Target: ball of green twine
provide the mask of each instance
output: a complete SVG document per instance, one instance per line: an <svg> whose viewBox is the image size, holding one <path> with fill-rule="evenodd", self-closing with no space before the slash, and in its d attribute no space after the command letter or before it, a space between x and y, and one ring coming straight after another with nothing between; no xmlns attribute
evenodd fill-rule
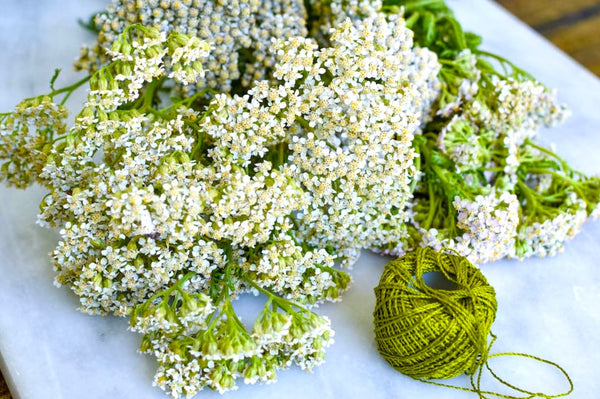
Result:
<svg viewBox="0 0 600 399"><path fill-rule="evenodd" d="M464 257L443 251L437 252L430 248L420 248L386 265L379 284L375 289L376 303L374 314L374 326L376 343L379 352L395 369L410 377L422 379L448 379L464 373L473 374L481 364L487 360L488 338L496 314L497 304L494 290L480 271ZM454 289L441 289L428 286L422 276L430 272L438 272L455 285Z"/></svg>

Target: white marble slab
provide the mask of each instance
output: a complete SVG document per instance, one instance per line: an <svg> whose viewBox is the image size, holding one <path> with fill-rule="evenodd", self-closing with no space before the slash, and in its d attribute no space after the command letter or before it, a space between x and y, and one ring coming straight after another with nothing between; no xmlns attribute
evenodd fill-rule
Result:
<svg viewBox="0 0 600 399"><path fill-rule="evenodd" d="M42 190L22 191L0 188L0 340L1 366L15 399L163 398L165 394L150 385L155 366L153 359L135 353L140 336L126 330L127 323L123 319L91 317L76 312L77 300L67 289L57 289L52 284L53 274L47 256L56 242L54 233L37 227L34 222ZM550 259L531 259L523 262L503 261L481 267L497 291L499 307L494 329L499 338L494 350L527 352L557 361L568 370L575 384L574 398L597 398L600 387L597 368L600 363L600 274L596 269L600 255L600 222L587 223L580 235L568 244L565 253ZM387 259L365 253L353 272L355 284L342 303L323 307L321 311L331 317L336 333L336 343L328 352L327 363L310 374L294 369L280 373L278 384L266 386L246 386L227 394L228 398L435 398L471 398L475 395L440 388L414 381L396 372L378 356L373 340L372 326L373 288ZM494 4L486 0L455 0L451 3L465 25L484 36L486 47L515 61L550 86L559 88L561 98L571 106L574 116L560 128L547 133L547 141L556 143L560 154L587 173L600 173L600 164L597 153L600 146L600 81ZM99 0L2 0L0 15L0 110L9 110L17 99L45 92L53 69L58 66L65 69L61 82L70 82L76 77L69 69L81 42L90 42L93 38L77 26L75 21L102 7L106 2ZM506 378L529 388L561 392L566 384L554 370L524 360L495 362ZM218 397L217 393L205 391L198 398ZM467 378L459 377L452 383L467 384Z"/></svg>

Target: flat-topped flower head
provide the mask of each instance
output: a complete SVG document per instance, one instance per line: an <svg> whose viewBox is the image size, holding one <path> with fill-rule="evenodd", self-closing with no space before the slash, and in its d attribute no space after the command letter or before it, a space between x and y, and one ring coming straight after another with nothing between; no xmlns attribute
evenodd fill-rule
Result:
<svg viewBox="0 0 600 399"><path fill-rule="evenodd" d="M400 239L405 232L400 227L390 228L386 226L399 226L406 217L404 210L410 195L409 185L417 176L413 161L417 157L411 145L414 134L418 133L427 108L437 95L436 73L439 67L434 55L426 51L412 48L412 34L400 19L388 20L381 15L354 22L348 18L332 31L330 37L331 47L321 49L310 39L281 40L275 43L279 61L274 74L285 86L301 90L300 123L290 145L290 160L295 167L295 177L311 194L311 207L297 215L302 238L310 243L327 243L340 251L381 246ZM351 257L345 263L353 263Z"/></svg>
<svg viewBox="0 0 600 399"><path fill-rule="evenodd" d="M262 1L256 0L242 0L231 2L208 0L163 0L159 1L113 0L105 12L98 13L93 21L99 32L97 43L92 47L84 47L76 64L77 68L93 72L107 63L115 42L126 27L132 24L139 24L168 33L177 32L209 44L212 49L204 65L204 74L198 75L184 66L193 64L187 56L182 58L181 51L174 53L171 76L181 82L181 90L185 93L192 93L197 89L208 87L227 92L231 91L235 82L248 89L255 80L268 78L270 69L275 63L270 46L272 38L286 38L306 35L306 11L301 0ZM188 50L196 51L193 41L188 44Z"/></svg>

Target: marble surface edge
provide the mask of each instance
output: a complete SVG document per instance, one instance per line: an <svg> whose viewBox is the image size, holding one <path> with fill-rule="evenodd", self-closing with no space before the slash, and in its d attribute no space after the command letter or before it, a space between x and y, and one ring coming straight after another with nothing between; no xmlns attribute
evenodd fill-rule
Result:
<svg viewBox="0 0 600 399"><path fill-rule="evenodd" d="M44 274L46 279L44 290L49 293L48 301L56 301L51 310L82 330L95 346L105 350L107 359L100 359L98 369L108 369L108 376L98 376L100 383L108 387L99 397L90 392L88 398L103 398L110 394L125 398L162 398L167 397L160 391L150 386L154 363L151 359L127 352L137 345L138 338L136 334L121 331L127 326L124 320L113 318L92 318L75 312L76 303L70 291L65 288L59 290L52 286L52 270L45 270ZM374 343L364 341L371 336L366 325L354 326L357 331L339 331L338 341L328 355L328 362L312 375L290 370L280 373L278 385L273 386L251 387L243 387L237 392L227 394L225 398L253 397L274 398L280 393L278 386L302 392L310 391L310 384L318 385L322 396L332 398L340 395L359 398L359 392L345 385L346 375L332 367L330 358L359 370L358 374L349 374L356 377L362 370L365 375L373 376L363 363L371 365L379 375L362 382L364 386L360 392L371 390L374 398L384 397L398 387L398 383L390 380L402 378L393 374L381 359L373 351ZM353 289L344 299L343 303L323 307L323 312L329 315L336 323L349 327L353 327L351 314L353 307L368 308L372 303L370 289L376 282L381 267L386 259L364 253L361 264L354 269L355 279L364 284L365 289L361 290ZM484 268L491 281L498 285L498 291L510 289L512 293L526 295L527 299L538 300L542 296L527 291L519 285L519 280L535 277L544 282L548 281L541 274L546 266L540 263L550 261L549 269L554 264L570 259L564 254L549 260L531 260L527 266L534 271L525 271L518 262L505 262L501 265L492 265ZM79 398L71 395L79 395L86 392L86 385L78 390L64 388L69 382L68 376L51 376L44 379L56 396L41 396L40 392L27 387L18 368L8 366L9 359L4 359L4 350L0 350L0 365L15 399ZM487 0L453 0L448 2L456 9L459 19L464 20L468 27L477 32L475 20L479 10L495 13L499 13L501 19L510 20L518 26L517 30L527 29L531 35L530 29L499 6ZM586 86L586 90L600 92L600 81L565 54L538 35L534 41L544 48L540 50L546 54L552 53L565 68L581 76L580 86ZM418 395L424 398L466 398L470 395L453 392L428 391L432 388L404 378L402 379L403 397L412 398ZM567 251L576 250L591 257L599 255L590 246L594 245L600 236L600 231L597 221L594 225L586 226L577 241L568 244ZM577 156L584 151L577 147L578 143L570 143L566 140L562 153L580 165L583 170L590 172L599 172L598 163L596 159L581 159ZM534 67L529 69L544 82L553 88L553 81L559 86L565 86L562 76L557 76L556 71L543 69L533 60L527 59L525 63ZM94 375L95 369L86 364L85 356L94 359L93 351L86 351L83 344L60 360L71 360ZM41 88L39 84L51 75L54 66L47 60L36 68L39 73L44 73L44 79L35 76L36 83L21 88L21 92L32 94ZM110 388L111 383L120 382L111 379L110 370L136 369L123 377L140 379L137 383L125 385L120 388ZM600 128L599 121L590 119L582 137L577 138L580 142L589 139L597 144L597 132ZM7 199L12 206L21 206L22 198L31 197L13 193L3 189L0 203ZM344 338L352 345L362 345L369 350L358 353L341 353L339 346ZM54 16L60 20L71 18L73 13L80 17L85 17L84 6L79 5L76 13L63 9L54 12ZM591 309L583 309L590 318L585 324L585 328L599 327L598 311ZM512 343L512 347L527 346L517 332L511 331L503 337ZM502 47L497 38L484 36L484 47L497 51ZM572 94L567 95L575 100L574 112L581 108L586 116L592 104L583 104L583 99L578 99ZM577 333L570 329L556 333L548 332L550 337L561 336L568 349L574 347L562 335ZM597 301L600 297L597 291L578 293L587 299L586 303ZM71 50L79 45L71 38L70 49L61 51L72 54L67 58L62 58L61 63L70 61L76 53ZM51 1L41 1L36 5L42 7L37 11L43 13L44 7L56 9L56 3ZM514 273L517 279L504 278L495 266L506 268L505 273ZM585 265L589 258L571 253L571 262L579 260ZM591 382L586 385L585 392L591 393L596 388L600 388L600 384ZM34 235L44 242L42 246L52 242L36 229ZM518 56L522 51L511 49L518 55L504 54L517 63L522 64ZM33 267L49 268L49 263L46 256ZM591 341L594 359L599 360L597 341ZM510 325L505 316L499 314L498 327ZM221 397L212 392L203 392L196 397ZM87 5L91 12L98 8L96 5L104 2L96 1ZM546 321L550 325L555 325L554 314L549 314ZM540 337L541 343L551 344L553 340L546 337ZM0 348L4 348L3 333L0 329ZM560 130L560 134L567 132L570 126L568 121L566 127ZM574 270L591 273L589 269L579 267ZM553 348L545 351L552 355L557 353ZM36 4L26 0L19 3L27 5ZM567 311L557 302L556 307L562 311ZM31 213L24 216L30 219L36 217ZM19 234L27 234L28 229L22 229ZM52 51L51 47L45 46L43 51ZM18 7L16 1L8 5ZM5 40L0 34L0 45ZM591 369L588 378L593 378L593 373ZM598 94L589 98L600 99ZM513 305L507 297L506 304ZM59 328L58 339L63 332ZM111 366L111 360L119 364ZM83 360L74 359L78 356L82 356ZM52 60L59 59L56 53ZM381 383L377 383L376 378L381 378ZM369 317L360 320L365 323ZM576 394L571 397L584 397ZM464 378L457 383L466 382ZM78 29L75 25L69 29ZM26 363L14 361L20 365ZM45 332L50 336L55 333ZM6 101L0 102L4 106ZM568 359L569 365L573 361ZM512 284L517 286L506 287Z"/></svg>

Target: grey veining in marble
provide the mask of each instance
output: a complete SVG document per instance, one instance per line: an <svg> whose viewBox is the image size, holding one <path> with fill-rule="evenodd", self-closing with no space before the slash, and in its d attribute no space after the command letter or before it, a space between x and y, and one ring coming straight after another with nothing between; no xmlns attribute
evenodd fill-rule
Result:
<svg viewBox="0 0 600 399"><path fill-rule="evenodd" d="M139 336L126 330L127 323L124 319L91 317L76 311L77 300L67 289L54 287L48 254L55 244L56 234L35 226L37 207L44 192L40 189L21 191L1 187L0 193L0 348L2 369L16 399L47 399L164 398L165 394L150 385L155 366L153 359L136 353ZM494 329L499 338L493 350L526 352L557 361L569 372L575 384L574 398L594 398L600 390L597 367L600 362L600 273L596 270L600 252L600 222L589 222L577 237L568 244L564 253L553 258L498 262L482 266L482 270L496 289L499 307ZM237 391L226 394L226 398L407 398L473 398L473 394L443 389L414 381L395 372L378 356L373 339L371 315L374 303L373 289L387 259L365 253L352 272L355 282L342 303L324 306L319 310L331 317L336 333L336 343L328 352L327 363L309 374L294 368L280 373L278 384L263 386L243 386ZM600 162L597 152L600 147L600 81L494 4L486 0L452 0L451 4L466 26L484 36L486 48L509 57L548 85L559 89L560 98L572 108L574 116L562 126L545 133L545 141L556 143L559 153L586 173L600 173ZM60 82L65 83L77 78L70 66L82 42L92 42L93 37L78 27L76 21L103 7L105 1L2 0L0 15L0 110L9 110L19 99L46 91L49 78L56 67L65 69ZM508 379L531 389L559 392L566 386L559 374L550 368L523 359L497 360L493 365ZM199 393L198 398L219 396L213 391ZM468 384L465 376L450 381L460 385Z"/></svg>

